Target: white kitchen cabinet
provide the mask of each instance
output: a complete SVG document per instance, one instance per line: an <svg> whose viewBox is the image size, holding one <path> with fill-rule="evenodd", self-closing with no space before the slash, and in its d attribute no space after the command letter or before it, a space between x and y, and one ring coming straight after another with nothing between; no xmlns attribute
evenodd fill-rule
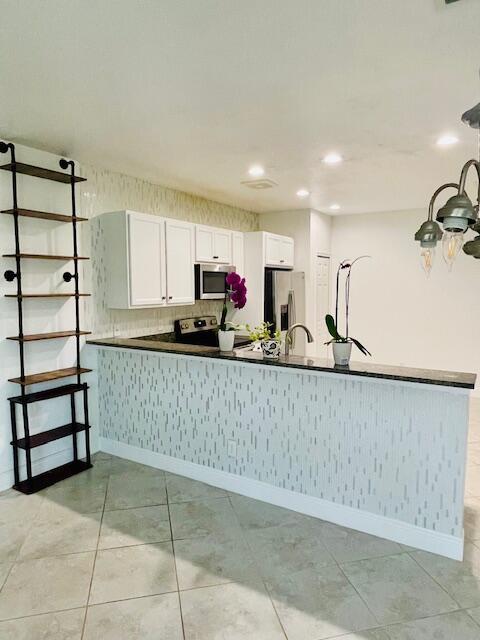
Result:
<svg viewBox="0 0 480 640"><path fill-rule="evenodd" d="M294 241L292 238L269 233L265 233L265 266L274 267L278 267L293 268L294 264Z"/></svg>
<svg viewBox="0 0 480 640"><path fill-rule="evenodd" d="M232 234L232 263L236 268L237 273L243 276L244 274L244 233L235 231Z"/></svg>
<svg viewBox="0 0 480 640"><path fill-rule="evenodd" d="M265 267L282 268L290 270L294 269L294 238L264 231L243 232L244 246L244 266L241 275L246 278L247 296L247 304L244 309L238 310L235 314L234 322L238 324L256 326L264 320L265 306Z"/></svg>
<svg viewBox="0 0 480 640"><path fill-rule="evenodd" d="M199 263L208 263L231 264L232 260L232 232L226 229L217 228L200 225L196 225L195 232L195 260Z"/></svg>
<svg viewBox="0 0 480 640"><path fill-rule="evenodd" d="M130 309L194 303L194 269L193 250L194 226L189 223L131 211L121 211L101 215L100 222L106 246L105 258L107 282L107 305L111 308Z"/></svg>
<svg viewBox="0 0 480 640"><path fill-rule="evenodd" d="M175 220L165 220L165 227L167 299L167 304L194 304L194 270L193 266L194 262L193 249L193 229L191 224Z"/></svg>
<svg viewBox="0 0 480 640"><path fill-rule="evenodd" d="M165 224L164 220L155 216L128 213L129 278L130 284L130 306L135 307L158 306L164 304L166 299L166 281L164 253L163 249L165 240L164 231Z"/></svg>

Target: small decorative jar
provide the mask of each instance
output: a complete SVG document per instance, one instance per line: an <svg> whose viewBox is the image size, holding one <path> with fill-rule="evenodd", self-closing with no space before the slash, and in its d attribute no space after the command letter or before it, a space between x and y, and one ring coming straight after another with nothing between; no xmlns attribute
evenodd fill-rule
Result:
<svg viewBox="0 0 480 640"><path fill-rule="evenodd" d="M264 358L277 359L280 357L281 341L276 339L267 339L261 341L261 345Z"/></svg>

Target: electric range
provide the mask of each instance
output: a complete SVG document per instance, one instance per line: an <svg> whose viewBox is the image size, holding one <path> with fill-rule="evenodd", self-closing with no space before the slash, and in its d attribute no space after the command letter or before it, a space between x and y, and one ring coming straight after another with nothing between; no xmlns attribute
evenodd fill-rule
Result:
<svg viewBox="0 0 480 640"><path fill-rule="evenodd" d="M218 346L218 322L216 316L199 317L187 318L175 321L174 328L176 342L187 344L210 346ZM248 337L235 335L234 347L238 347L247 345L252 342Z"/></svg>
<svg viewBox="0 0 480 640"><path fill-rule="evenodd" d="M146 336L142 336L136 339L149 340L154 340L166 342L205 346L218 347L218 322L216 316L203 316L201 317L193 317L176 320L174 324L174 332ZM237 348L251 344L251 340L246 336L235 335L234 347Z"/></svg>

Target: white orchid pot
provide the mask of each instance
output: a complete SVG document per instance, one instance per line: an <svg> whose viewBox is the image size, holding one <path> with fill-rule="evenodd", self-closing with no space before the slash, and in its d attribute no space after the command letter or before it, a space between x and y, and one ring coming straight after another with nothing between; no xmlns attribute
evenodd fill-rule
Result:
<svg viewBox="0 0 480 640"><path fill-rule="evenodd" d="M267 340L262 340L261 345L264 358L277 359L280 357L281 345L281 341L274 339L269 339Z"/></svg>
<svg viewBox="0 0 480 640"><path fill-rule="evenodd" d="M233 351L234 342L235 336L235 331L231 330L229 331L225 331L219 330L218 333L219 347L221 352L229 352Z"/></svg>
<svg viewBox="0 0 480 640"><path fill-rule="evenodd" d="M349 364L351 356L352 346L352 342L333 342L333 351L334 361L336 365L345 366Z"/></svg>

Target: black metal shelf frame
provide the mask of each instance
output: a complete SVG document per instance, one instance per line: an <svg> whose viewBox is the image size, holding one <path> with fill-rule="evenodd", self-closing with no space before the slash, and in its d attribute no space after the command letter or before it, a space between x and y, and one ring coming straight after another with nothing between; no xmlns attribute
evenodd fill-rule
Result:
<svg viewBox="0 0 480 640"><path fill-rule="evenodd" d="M84 179L75 175L75 163L62 158L59 163L62 170L70 169L68 174L16 162L14 143L0 142L0 153L10 152L10 163L0 168L12 173L12 209L8 211L13 215L15 243L15 273L11 270L5 271L4 278L11 283L15 279L17 287L18 341L20 368L20 377L14 381L21 385L20 396L9 398L10 404L15 488L24 493L33 493L54 483L91 467L89 435L88 398L88 385L81 380L82 372L90 371L81 367L80 356L80 340L84 332L80 328L80 306L77 222L83 220L76 216L75 184ZM43 179L69 184L71 188L71 219L73 239L73 273L65 272L62 278L67 282L74 281L75 317L75 331L63 337L74 337L76 341L76 367L72 368L72 376L76 375L77 383L28 394L26 389L30 381L42 382L42 374L31 376L25 376L25 343L29 341L24 339L24 317L22 283L22 257L20 245L19 217L24 210L18 208L17 172ZM70 396L71 423L32 435L30 433L28 405L32 403L62 396ZM72 435L73 462L36 476L32 475L31 449L63 437ZM83 396L84 423L77 422L75 395L79 391ZM79 460L77 434L84 431L86 460ZM25 450L26 479L20 481L19 458L19 450ZM21 407L24 437L18 438L16 407ZM57 372L45 372L45 380L56 379L51 375ZM57 378L65 377L66 370L59 370ZM45 219L56 219L54 214L44 214Z"/></svg>

